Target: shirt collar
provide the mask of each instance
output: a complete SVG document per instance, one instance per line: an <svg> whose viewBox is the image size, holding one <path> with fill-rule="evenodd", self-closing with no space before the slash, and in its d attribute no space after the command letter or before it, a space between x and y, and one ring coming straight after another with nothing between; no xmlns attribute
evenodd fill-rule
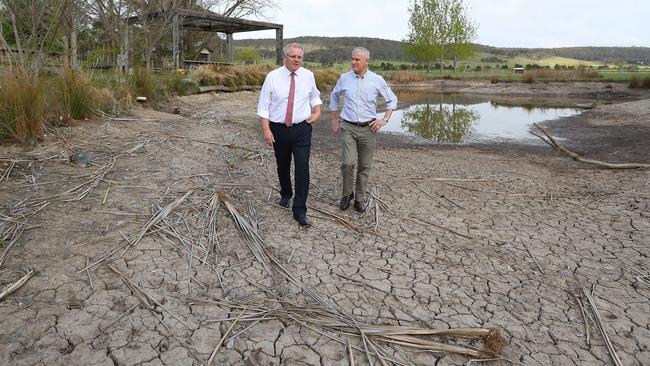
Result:
<svg viewBox="0 0 650 366"><path fill-rule="evenodd" d="M365 73L362 75L358 75L353 69L352 71L353 75L357 78L359 78L363 79L369 75L370 70L368 69L366 69Z"/></svg>
<svg viewBox="0 0 650 366"><path fill-rule="evenodd" d="M283 69L284 69L287 76L290 76L292 72L284 64ZM302 68L302 66L295 71L295 75L298 76L300 71Z"/></svg>

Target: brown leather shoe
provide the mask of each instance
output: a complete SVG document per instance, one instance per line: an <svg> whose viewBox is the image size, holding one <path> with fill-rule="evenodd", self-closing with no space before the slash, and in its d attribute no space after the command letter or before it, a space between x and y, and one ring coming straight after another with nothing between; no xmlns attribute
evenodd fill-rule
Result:
<svg viewBox="0 0 650 366"><path fill-rule="evenodd" d="M354 193L351 194L347 196L343 196L340 201L340 205L339 206L341 210L345 210L349 208L351 200L353 199L354 195Z"/></svg>
<svg viewBox="0 0 650 366"><path fill-rule="evenodd" d="M361 213L362 213L366 212L368 207L366 203L364 202L360 202L355 200L354 205L355 210Z"/></svg>

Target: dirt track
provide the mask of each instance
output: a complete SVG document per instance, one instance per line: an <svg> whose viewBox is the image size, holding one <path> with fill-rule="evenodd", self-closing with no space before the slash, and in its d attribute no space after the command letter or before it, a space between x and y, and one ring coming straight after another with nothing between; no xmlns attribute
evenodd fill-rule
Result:
<svg viewBox="0 0 650 366"><path fill-rule="evenodd" d="M271 277L251 253L227 210L221 205L216 215L218 245L211 248L200 231L212 193L225 190L242 214L254 207L261 237L272 252L297 279L360 323L414 326L435 328L496 327L508 341L503 358L528 365L599 365L612 364L602 337L590 320L590 345L586 343L585 323L575 296L592 286L595 302L615 349L625 365L650 365L650 264L650 170L611 171L580 164L542 147L500 146L411 146L382 137L370 183L387 207L364 215L339 211L338 145L328 132L325 119L315 130L311 162L310 216L315 225L306 230L299 228L289 211L274 204L277 195L272 150L263 145L255 114L256 92L186 97L169 103L181 107L182 116L142 109L127 118L94 120L51 132L38 148L28 154L15 147L1 147L0 174L16 160L8 180L0 182L0 214L29 213L48 202L32 219L0 268L0 285L14 283L31 267L38 271L30 281L0 303L0 365L203 365L241 310L233 305L274 306L279 298L297 304L314 303L305 293L276 274ZM593 95L574 85L573 92L599 104L586 114L551 125L551 130L576 150L601 160L649 162L650 99L613 105L609 102L641 98L622 89L617 96ZM349 365L346 346L288 319L263 320L222 345L214 364ZM393 346L384 348L389 357L404 364L429 365L465 364L470 358ZM132 247L122 237L133 240L155 211L192 192L169 216ZM108 263L163 304L152 307L161 314L147 310ZM505 86L473 85L473 93L485 88L499 95L515 94L527 99L540 85L516 91ZM66 156L78 151L89 152L95 165L87 168L69 163ZM336 214L362 227L362 232L346 227L317 209ZM622 134L619 140L599 135L604 128ZM366 364L365 352L354 351L356 364ZM231 336L251 325L240 321L232 330ZM480 347L480 343L449 339L451 343ZM98 183L86 198L78 199L92 182ZM502 359L488 364L510 364Z"/></svg>

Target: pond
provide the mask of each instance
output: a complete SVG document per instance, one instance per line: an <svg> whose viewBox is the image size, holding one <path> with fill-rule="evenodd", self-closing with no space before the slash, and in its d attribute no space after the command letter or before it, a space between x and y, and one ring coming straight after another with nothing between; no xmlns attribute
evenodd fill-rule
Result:
<svg viewBox="0 0 650 366"><path fill-rule="evenodd" d="M504 105L493 101L488 97L460 94L424 94L416 97L410 96L405 98L410 106L394 111L391 121L382 131L406 134L439 143L450 143L457 144L483 142L503 142L536 143L538 139L529 133L532 123L546 121L579 114L583 110L575 108L560 108L529 105ZM402 97L398 92L398 98Z"/></svg>

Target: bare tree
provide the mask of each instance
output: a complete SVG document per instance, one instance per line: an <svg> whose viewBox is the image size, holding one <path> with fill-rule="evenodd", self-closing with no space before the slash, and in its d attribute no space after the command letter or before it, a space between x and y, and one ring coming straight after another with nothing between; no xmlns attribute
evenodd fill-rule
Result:
<svg viewBox="0 0 650 366"><path fill-rule="evenodd" d="M10 51L15 48L16 57L9 60L10 65L16 64L36 74L41 67L49 62L49 53L53 50L54 40L58 35L62 25L65 10L69 5L70 0L0 0L0 22L11 24L11 34L6 34L0 29L0 45Z"/></svg>
<svg viewBox="0 0 650 366"><path fill-rule="evenodd" d="M266 12L278 6L276 0L203 0L198 3L203 7L212 10L226 16L240 18L251 16L257 18L267 18Z"/></svg>

